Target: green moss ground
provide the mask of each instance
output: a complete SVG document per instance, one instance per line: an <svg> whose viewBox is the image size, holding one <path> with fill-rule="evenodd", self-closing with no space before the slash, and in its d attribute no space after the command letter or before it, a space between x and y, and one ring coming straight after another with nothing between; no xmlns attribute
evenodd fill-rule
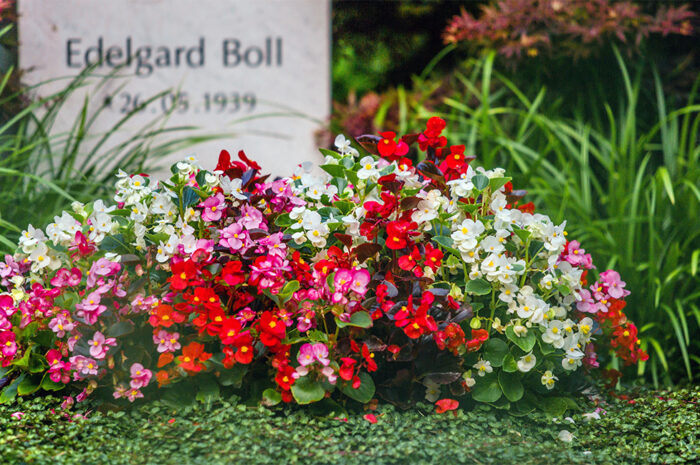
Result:
<svg viewBox="0 0 700 465"><path fill-rule="evenodd" d="M635 404L615 400L606 407L609 413L600 420L584 422L580 414L573 415L575 425L562 420L558 424L540 413L518 418L488 408L436 415L427 404L403 413L381 404L376 412L378 424L371 424L358 413L351 415L347 422L310 415L308 410L293 410L286 408L253 408L221 402L209 407L202 405L175 410L160 403L146 404L128 411L88 413L87 419L70 422L48 410L59 406L56 398L33 399L0 406L0 464L247 464L331 463L336 464L453 463L484 464L575 464L700 463L700 386L671 393L650 393L636 399ZM563 428L575 435L572 443L565 443L557 438ZM16 410L26 414L19 420L10 417Z"/></svg>

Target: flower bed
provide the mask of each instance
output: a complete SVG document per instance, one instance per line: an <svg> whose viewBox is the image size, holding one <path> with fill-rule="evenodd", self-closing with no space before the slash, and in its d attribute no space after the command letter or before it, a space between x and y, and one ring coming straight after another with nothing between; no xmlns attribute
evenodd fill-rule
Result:
<svg viewBox="0 0 700 465"><path fill-rule="evenodd" d="M0 353L5 384L0 399L69 387L66 405L94 394L120 403L159 393L172 402L214 398L226 392L269 405L281 402L320 403L331 410L349 398L364 404L377 396L402 406L425 397L444 411L475 400L526 413L537 407L557 410L572 405L568 396L585 385L611 350L627 364L647 357L638 347L636 327L622 313L628 292L616 271L595 272L591 258L579 243L566 237L565 224L556 225L523 200L501 169L472 168L462 146L447 146L442 119L431 117L424 132L397 138L394 133L360 137L357 149L341 136L336 139L337 151L321 150L326 158L322 177L303 164L292 177L270 181L242 151L234 162L224 150L214 171L203 170L193 158L174 165L170 180L158 183L145 175L118 174L114 207L99 200L64 213L44 230L29 227L20 240L18 252L0 264Z"/></svg>

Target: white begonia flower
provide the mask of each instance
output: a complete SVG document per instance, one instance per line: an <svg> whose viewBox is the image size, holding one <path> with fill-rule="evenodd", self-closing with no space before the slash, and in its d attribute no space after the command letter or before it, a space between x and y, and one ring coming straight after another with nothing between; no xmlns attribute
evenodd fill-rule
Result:
<svg viewBox="0 0 700 465"><path fill-rule="evenodd" d="M185 210L184 215L184 219L186 222L190 222L195 221L201 216L201 214L197 209L196 211L193 207L189 207Z"/></svg>
<svg viewBox="0 0 700 465"><path fill-rule="evenodd" d="M296 206L289 212L289 216L291 220L295 221L291 226L292 229L301 229L303 225L303 219L304 215L307 210L306 206Z"/></svg>
<svg viewBox="0 0 700 465"><path fill-rule="evenodd" d="M590 342L592 334L593 320L587 316L578 323L578 328L579 332L578 335L580 340L586 343Z"/></svg>
<svg viewBox="0 0 700 465"><path fill-rule="evenodd" d="M505 251L505 245L501 242L497 236L488 236L482 240L480 244L483 250L487 252L487 253L500 254Z"/></svg>
<svg viewBox="0 0 700 465"><path fill-rule="evenodd" d="M599 420L601 417L598 410L591 412L582 414L584 421Z"/></svg>
<svg viewBox="0 0 700 465"><path fill-rule="evenodd" d="M469 388L473 387L476 383L476 382L475 378L468 376L463 378L467 387Z"/></svg>
<svg viewBox="0 0 700 465"><path fill-rule="evenodd" d="M190 235L194 234L195 228L190 225L186 222L185 222L180 218L178 218L175 224L175 226L179 232L183 235Z"/></svg>
<svg viewBox="0 0 700 465"><path fill-rule="evenodd" d="M501 291L497 298L503 302L508 303L513 302L513 299L518 290L517 286L513 284L507 284L501 287Z"/></svg>
<svg viewBox="0 0 700 465"><path fill-rule="evenodd" d="M338 150L340 154L345 155L347 154L353 156L358 156L359 152L351 146L351 141L344 136L343 134L339 134L335 139L334 144Z"/></svg>
<svg viewBox="0 0 700 465"><path fill-rule="evenodd" d="M478 279L482 277L482 275L480 271L479 270L478 264L473 264L469 273L469 279L472 280Z"/></svg>
<svg viewBox="0 0 700 465"><path fill-rule="evenodd" d="M489 361L479 360L473 367L477 370L477 374L482 377L489 373L493 372L493 369L490 362Z"/></svg>
<svg viewBox="0 0 700 465"><path fill-rule="evenodd" d="M138 175L133 175L135 176L130 177L128 183L128 187L133 190L140 190L146 188L146 181L142 176Z"/></svg>
<svg viewBox="0 0 700 465"><path fill-rule="evenodd" d="M519 337L523 337L527 335L528 329L525 325L517 324L513 326L513 330L515 334Z"/></svg>
<svg viewBox="0 0 700 465"><path fill-rule="evenodd" d="M430 380L425 380L423 384L425 385L426 389L425 399L432 403L436 402L440 397L441 392L440 389L440 385Z"/></svg>
<svg viewBox="0 0 700 465"><path fill-rule="evenodd" d="M54 220L58 227L64 232L72 239L74 238L76 233L81 230L81 223L68 213L69 212L63 211L61 217L55 216Z"/></svg>
<svg viewBox="0 0 700 465"><path fill-rule="evenodd" d="M130 219L136 222L140 222L140 223L144 222L148 214L148 208L142 203L134 203L130 208Z"/></svg>
<svg viewBox="0 0 700 465"><path fill-rule="evenodd" d="M554 376L551 370L546 370L544 374L542 375L541 379L541 383L549 390L553 389L556 381L558 380L558 377Z"/></svg>
<svg viewBox="0 0 700 465"><path fill-rule="evenodd" d="M307 240L306 236L305 231L299 231L292 234L292 239L296 244L300 245L306 242Z"/></svg>
<svg viewBox="0 0 700 465"><path fill-rule="evenodd" d="M364 180L374 178L378 178L379 174L379 169L377 169L376 163L373 157L369 156L363 157L360 162L361 168L357 173L358 178Z"/></svg>
<svg viewBox="0 0 700 465"><path fill-rule="evenodd" d="M306 231L311 230L316 228L322 224L322 219L321 215L317 212L312 210L306 210L303 214L302 221L302 225Z"/></svg>
<svg viewBox="0 0 700 465"><path fill-rule="evenodd" d="M567 430L561 430L558 435L558 439L562 441L562 442L566 442L569 443L573 441L574 435L570 432Z"/></svg>
<svg viewBox="0 0 700 465"><path fill-rule="evenodd" d="M489 254L481 263L480 270L482 274L486 276L492 282L498 274L499 264L499 257L494 254Z"/></svg>
<svg viewBox="0 0 700 465"><path fill-rule="evenodd" d="M412 214L411 219L419 225L423 223L428 223L434 219L438 217L438 212L437 208L441 205L439 203L429 200L421 200L418 204L415 211Z"/></svg>
<svg viewBox="0 0 700 465"><path fill-rule="evenodd" d="M345 233L354 236L359 236L361 223L353 215L343 216L342 221L345 227Z"/></svg>
<svg viewBox="0 0 700 465"><path fill-rule="evenodd" d="M71 241L72 238L56 223L50 223L46 228L46 234L49 240L50 240L57 245Z"/></svg>
<svg viewBox="0 0 700 465"><path fill-rule="evenodd" d="M36 272L44 268L50 267L52 259L49 255L49 251L47 246L45 242L38 242L31 253L28 258L31 263L31 271Z"/></svg>
<svg viewBox="0 0 700 465"><path fill-rule="evenodd" d="M31 224L29 224L27 230L23 231L21 235L19 240L19 244L21 248L24 253L30 253L38 243L47 240L47 239L43 231L39 229L35 229Z"/></svg>
<svg viewBox="0 0 700 465"><path fill-rule="evenodd" d="M537 361L535 356L531 352L518 359L517 364L518 370L525 373L530 371L531 369L535 367Z"/></svg>
<svg viewBox="0 0 700 465"><path fill-rule="evenodd" d="M559 253L562 251L566 242L566 237L564 233L566 222L565 222L558 226L554 225L549 221L543 232L544 234L544 248L549 251Z"/></svg>
<svg viewBox="0 0 700 465"><path fill-rule="evenodd" d="M539 282L539 286L543 289L551 290L553 286L555 283L555 278L549 274L544 274L546 275L543 275Z"/></svg>
<svg viewBox="0 0 700 465"><path fill-rule="evenodd" d="M462 250L460 250L460 255L462 259L465 263L474 263L478 258L479 260L479 253L480 249L479 247L475 248L476 249L466 251Z"/></svg>
<svg viewBox="0 0 700 465"><path fill-rule="evenodd" d="M307 230L306 235L307 237L315 247L321 248L325 247L326 243L326 239L329 233L329 228L325 224L321 223L316 225L311 229Z"/></svg>
<svg viewBox="0 0 700 465"><path fill-rule="evenodd" d="M101 199L99 199L93 202L93 215L97 214L98 213L109 213L115 210L117 206L114 206L106 207L104 203Z"/></svg>
<svg viewBox="0 0 700 465"><path fill-rule="evenodd" d="M568 357L563 358L562 361L562 366L565 370L569 371L573 371L580 367L582 363L580 359L573 358L566 356Z"/></svg>
<svg viewBox="0 0 700 465"><path fill-rule="evenodd" d="M563 328L565 324L559 320L553 320L547 324L547 329L542 336L542 341L548 344L550 344L558 348L563 347L564 339L563 340L564 332Z"/></svg>
<svg viewBox="0 0 700 465"><path fill-rule="evenodd" d="M468 251L474 249L477 245L477 238L484 232L485 227L481 221L477 220L475 221L471 219L466 219L452 232L451 236L456 246L462 251Z"/></svg>
<svg viewBox="0 0 700 465"><path fill-rule="evenodd" d="M322 196L325 192L325 187L324 185L319 183L311 186L310 185L306 192L306 196L315 200L320 200Z"/></svg>

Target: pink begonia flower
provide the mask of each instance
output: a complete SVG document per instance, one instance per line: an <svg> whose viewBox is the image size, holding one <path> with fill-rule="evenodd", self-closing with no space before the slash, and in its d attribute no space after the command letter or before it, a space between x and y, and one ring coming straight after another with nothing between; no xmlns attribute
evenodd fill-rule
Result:
<svg viewBox="0 0 700 465"><path fill-rule="evenodd" d="M297 359L301 366L306 366L312 364L315 360L314 352L312 344L306 343L300 347Z"/></svg>
<svg viewBox="0 0 700 465"><path fill-rule="evenodd" d="M115 390L113 393L113 397L116 399L124 397L126 397L130 389L121 384L116 386L115 385Z"/></svg>
<svg viewBox="0 0 700 465"><path fill-rule="evenodd" d="M14 299L8 294L2 294L0 297L0 312L5 316L9 318L15 314L18 310L14 303Z"/></svg>
<svg viewBox="0 0 700 465"><path fill-rule="evenodd" d="M307 311L302 315L298 317L297 322L297 329L301 332L305 332L315 327L316 320L315 316L316 316L314 311Z"/></svg>
<svg viewBox="0 0 700 465"><path fill-rule="evenodd" d="M241 216L238 220L239 223L247 229L254 229L259 228L267 230L267 227L263 223L263 216L261 212L255 208L250 206L246 206L242 208Z"/></svg>
<svg viewBox="0 0 700 465"><path fill-rule="evenodd" d="M155 308L159 304L158 299L154 296L145 297L139 293L131 302L131 312L136 313L145 312L143 313L149 312Z"/></svg>
<svg viewBox="0 0 700 465"><path fill-rule="evenodd" d="M136 388L133 388L128 390L127 397L130 402L134 402L137 398L144 398L143 394L140 390Z"/></svg>
<svg viewBox="0 0 700 465"><path fill-rule="evenodd" d="M201 217L203 221L212 222L220 220L225 210L225 199L222 193L218 193L215 195L210 197L203 202L197 206L205 208Z"/></svg>
<svg viewBox="0 0 700 465"><path fill-rule="evenodd" d="M78 403L82 402L87 399L88 393L87 389L83 389L75 398Z"/></svg>
<svg viewBox="0 0 700 465"><path fill-rule="evenodd" d="M616 271L612 270L608 270L600 274L600 278L603 283L607 286L607 292L610 296L614 298L619 299L626 296L630 294L630 292L624 289L626 283L620 279L620 275Z"/></svg>
<svg viewBox="0 0 700 465"><path fill-rule="evenodd" d="M587 289L582 289L579 293L581 300L577 302L576 306L579 311L587 313L596 313L597 311L596 303L591 296L591 294Z"/></svg>
<svg viewBox="0 0 700 465"><path fill-rule="evenodd" d="M63 268L59 269L54 277L50 282L52 286L61 288L65 287L69 287L76 286L81 282L82 277L82 273L79 269L74 267L70 270Z"/></svg>
<svg viewBox="0 0 700 465"><path fill-rule="evenodd" d="M161 329L157 334L154 334L153 339L154 343L158 345L157 350L159 353L168 352L174 352L182 348L178 340L180 336L177 332L173 333L169 333L165 330Z"/></svg>
<svg viewBox="0 0 700 465"><path fill-rule="evenodd" d="M79 355L73 356L69 358L71 365L75 368L74 376L74 380L78 380L84 377L91 375L98 375L98 365L95 360Z"/></svg>
<svg viewBox="0 0 700 465"><path fill-rule="evenodd" d="M328 358L329 353L326 345L322 343L306 343L300 348L297 360L303 366L307 366L317 361L323 365L328 366L330 362Z"/></svg>
<svg viewBox="0 0 700 465"><path fill-rule="evenodd" d="M332 367L328 366L325 366L321 371L321 372L328 380L330 384L336 384L337 379L337 375Z"/></svg>
<svg viewBox="0 0 700 465"><path fill-rule="evenodd" d="M74 329L71 333L71 337L67 340L68 347L70 352L74 351L75 344L81 339L82 335L81 333L75 330Z"/></svg>
<svg viewBox="0 0 700 465"><path fill-rule="evenodd" d="M364 269L354 271L350 287L350 289L363 296L367 293L367 286L371 280L371 276L369 272Z"/></svg>
<svg viewBox="0 0 700 465"><path fill-rule="evenodd" d="M240 224L234 223L221 230L221 234L219 242L219 245L229 248L233 252L234 252L246 247L248 240L247 233Z"/></svg>
<svg viewBox="0 0 700 465"><path fill-rule="evenodd" d="M343 294L347 293L349 289L352 284L353 278L353 271L346 269L339 269L336 273L334 279L334 284L335 292Z"/></svg>
<svg viewBox="0 0 700 465"><path fill-rule="evenodd" d="M2 331L0 334L0 352L3 358L2 365L4 367L10 364L17 352L16 336L13 331Z"/></svg>
<svg viewBox="0 0 700 465"><path fill-rule="evenodd" d="M330 362L328 358L329 353L328 348L325 344L321 343L316 343L312 345L312 349L315 359L323 365L328 366Z"/></svg>
<svg viewBox="0 0 700 465"><path fill-rule="evenodd" d="M73 397L71 396L63 396L64 400L61 405L61 409L66 410L70 408L74 405L75 402Z"/></svg>
<svg viewBox="0 0 700 465"><path fill-rule="evenodd" d="M101 296L98 292L92 292L82 301L75 306L76 310L76 316L83 318L88 325L94 325L97 321L100 315L107 310L106 306L100 304Z"/></svg>
<svg viewBox="0 0 700 465"><path fill-rule="evenodd" d="M0 331L11 330L13 326L10 320L0 312Z"/></svg>
<svg viewBox="0 0 700 465"><path fill-rule="evenodd" d="M12 419L19 420L26 414L23 412L18 412L15 412L10 415Z"/></svg>
<svg viewBox="0 0 700 465"><path fill-rule="evenodd" d="M309 370L308 366L304 365L299 365L296 369L294 373L291 374L294 379L298 379L307 375L309 371Z"/></svg>
<svg viewBox="0 0 700 465"><path fill-rule="evenodd" d="M116 338L105 338L101 332L97 331L94 334L92 339L88 341L90 355L99 360L105 358L110 346L116 346Z"/></svg>
<svg viewBox="0 0 700 465"><path fill-rule="evenodd" d="M285 258L287 254L287 247L283 240L283 233L279 232L260 239L257 243L260 246L257 250L257 252L262 254L267 253L271 255L277 255L281 258Z"/></svg>
<svg viewBox="0 0 700 465"><path fill-rule="evenodd" d="M95 286L100 277L106 277L116 275L121 269L121 263L113 262L105 258L101 258L92 264L87 276L87 288L89 289Z"/></svg>
<svg viewBox="0 0 700 465"><path fill-rule="evenodd" d="M55 333L57 337L61 338L65 336L66 332L70 332L75 328L75 324L69 320L69 315L67 311L63 311L58 314L53 319L49 321L48 327Z"/></svg>
<svg viewBox="0 0 700 465"><path fill-rule="evenodd" d="M150 370L146 369L139 363L133 363L130 369L131 379L130 386L135 390L148 385L152 377L152 373Z"/></svg>
<svg viewBox="0 0 700 465"><path fill-rule="evenodd" d="M70 374L71 362L63 362L61 353L55 349L50 349L46 355L46 359L49 365L48 373L51 380L58 383L68 384L70 381L69 372Z"/></svg>

